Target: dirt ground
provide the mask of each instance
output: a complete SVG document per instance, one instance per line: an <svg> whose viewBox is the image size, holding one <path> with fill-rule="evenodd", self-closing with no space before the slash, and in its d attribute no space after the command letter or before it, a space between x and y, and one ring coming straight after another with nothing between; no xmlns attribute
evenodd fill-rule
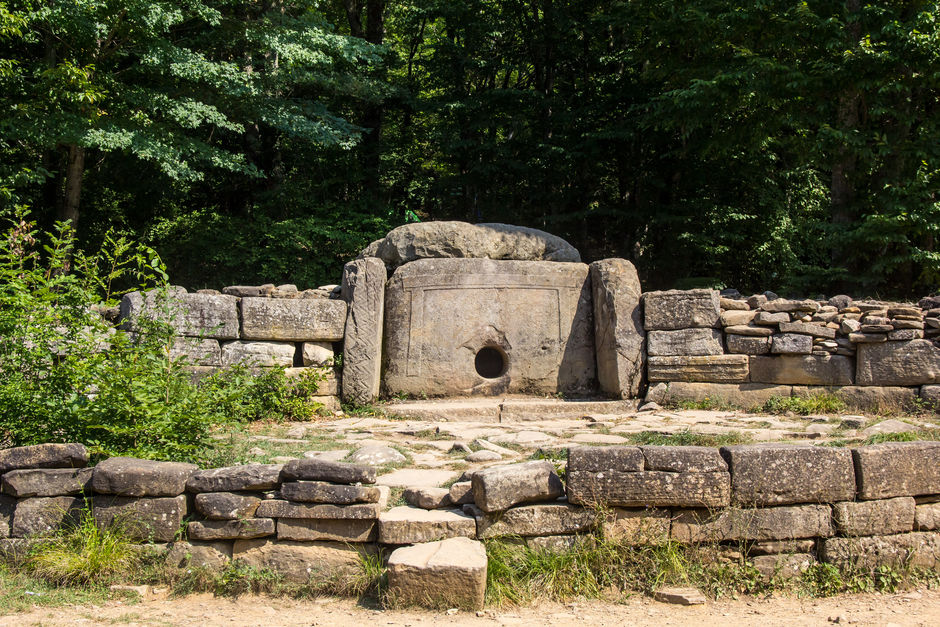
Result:
<svg viewBox="0 0 940 627"><path fill-rule="evenodd" d="M234 600L203 595L194 595L175 599L153 598L134 604L114 601L101 606L78 606L47 609L37 608L29 612L0 617L0 626L23 627L31 626L120 624L125 625L197 625L201 627L242 625L287 626L430 625L480 626L503 625L634 625L641 626L688 625L758 625L762 627L828 624L930 626L940 625L940 590L921 590L906 593L845 595L822 599L803 599L791 596L711 601L704 605L688 607L663 604L638 595L616 604L592 601L562 604L544 603L524 608L488 609L482 612L405 610L401 611L384 611L358 605L355 600L330 598L304 601L254 596L244 596Z"/></svg>

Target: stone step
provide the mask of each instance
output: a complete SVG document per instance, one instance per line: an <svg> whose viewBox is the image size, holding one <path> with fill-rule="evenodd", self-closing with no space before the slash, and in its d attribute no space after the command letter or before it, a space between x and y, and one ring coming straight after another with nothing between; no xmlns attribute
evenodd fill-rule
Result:
<svg viewBox="0 0 940 627"><path fill-rule="evenodd" d="M412 419L454 422L461 421L488 423L502 422L509 423L544 420L564 420L581 419L590 415L620 415L631 414L637 410L637 400L611 400L589 399L581 400L549 399L538 397L496 397L468 399L447 399L420 401L395 401L384 405L383 410L387 415L395 415Z"/></svg>

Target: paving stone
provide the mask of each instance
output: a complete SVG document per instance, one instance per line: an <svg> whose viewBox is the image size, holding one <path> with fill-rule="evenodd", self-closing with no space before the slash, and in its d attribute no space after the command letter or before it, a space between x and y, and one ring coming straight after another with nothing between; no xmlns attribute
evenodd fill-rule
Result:
<svg viewBox="0 0 940 627"><path fill-rule="evenodd" d="M827 538L820 543L820 561L832 564L842 569L856 568L869 569L885 566L896 568L936 568L940 561L940 532L915 532L895 535L846 538Z"/></svg>
<svg viewBox="0 0 940 627"><path fill-rule="evenodd" d="M833 516L838 534L846 536L860 536L889 535L912 531L914 527L915 513L915 500L910 497L899 497L890 499L856 502L842 502L833 504Z"/></svg>
<svg viewBox="0 0 940 627"><path fill-rule="evenodd" d="M671 537L680 542L712 542L742 540L785 540L805 538L827 537L832 535L831 508L827 505L802 505L749 509L732 508L714 512L703 509L673 511Z"/></svg>
<svg viewBox="0 0 940 627"><path fill-rule="evenodd" d="M480 511L476 519L476 533L478 538L483 539L510 535L526 537L531 536L566 535L589 531L594 527L598 515L594 510L564 503L551 503L545 504L516 506L501 512L490 514Z"/></svg>
<svg viewBox="0 0 940 627"><path fill-rule="evenodd" d="M377 503L380 499L380 491L378 487L341 485L317 481L299 481L297 482L286 482L281 485L280 493L282 498L292 501L346 505L360 503Z"/></svg>
<svg viewBox="0 0 940 627"><path fill-rule="evenodd" d="M347 519L304 519L278 518L277 523L277 536L279 541L284 540L304 541L375 542L378 538L378 526L376 520L370 519L363 520Z"/></svg>
<svg viewBox="0 0 940 627"><path fill-rule="evenodd" d="M397 549L390 556L388 562L388 592L391 602L396 605L426 605L432 607L462 607L470 610L483 608L487 574L487 556L483 544L474 540L459 537Z"/></svg>
<svg viewBox="0 0 940 627"><path fill-rule="evenodd" d="M275 531L275 520L268 518L244 518L236 520L220 520L192 521L187 526L187 535L191 540L204 541L243 539L257 538L274 535Z"/></svg>
<svg viewBox="0 0 940 627"><path fill-rule="evenodd" d="M252 517L261 502L261 498L254 495L237 494L228 492L220 492L216 493L201 493L196 495L194 500L196 511L201 515L210 520L237 520Z"/></svg>
<svg viewBox="0 0 940 627"><path fill-rule="evenodd" d="M0 474L19 469L36 468L81 468L86 466L89 458L88 452L85 446L81 444L40 444L37 445L0 449Z"/></svg>
<svg viewBox="0 0 940 627"><path fill-rule="evenodd" d="M282 465L278 464L250 464L252 465L235 466L206 470L201 470L193 474L186 482L186 490L193 493L212 492L258 491L275 489L279 484Z"/></svg>
<svg viewBox="0 0 940 627"><path fill-rule="evenodd" d="M357 576L360 571L363 555L373 555L376 551L375 545L366 544L352 544L341 542L296 542L262 538L246 540L236 540L233 547L233 558L255 568L272 570L281 574L288 581L299 583L316 582Z"/></svg>
<svg viewBox="0 0 940 627"><path fill-rule="evenodd" d="M465 460L472 463L477 463L495 461L503 460L503 456L492 451L484 450L480 450L472 453L466 456Z"/></svg>
<svg viewBox="0 0 940 627"><path fill-rule="evenodd" d="M93 469L89 468L72 469L67 467L56 469L27 469L13 470L2 475L2 492L20 498L58 496L79 494L89 488Z"/></svg>
<svg viewBox="0 0 940 627"><path fill-rule="evenodd" d="M460 511L446 509L430 510L400 505L380 514L378 522L380 543L398 545L426 542L455 537L476 538L476 523L474 519Z"/></svg>
<svg viewBox="0 0 940 627"><path fill-rule="evenodd" d="M379 485L383 485L391 487L438 487L456 477L457 473L450 470L422 469L400 469L381 476L376 480Z"/></svg>
<svg viewBox="0 0 940 627"><path fill-rule="evenodd" d="M93 502L93 514L98 527L106 527L116 524L132 538L144 541L163 542L172 541L179 530L184 517L188 512L187 500L185 494L174 497L152 498L138 498L122 496L97 496Z"/></svg>
<svg viewBox="0 0 940 627"><path fill-rule="evenodd" d="M407 458L399 451L389 446L381 445L370 445L359 448L349 456L350 463L365 464L375 466L381 466L387 464L394 464L407 462Z"/></svg>
<svg viewBox="0 0 940 627"><path fill-rule="evenodd" d="M828 503L853 499L855 492L855 477L852 460L852 453L846 449L774 444L725 446L720 450L731 469L733 502L744 505L778 505L794 503Z"/></svg>
<svg viewBox="0 0 940 627"><path fill-rule="evenodd" d="M864 500L888 498L899 496L916 496L934 494L940 494L940 442L919 441L919 442L888 443L859 447L852 450L858 482L858 498Z"/></svg>
<svg viewBox="0 0 940 627"><path fill-rule="evenodd" d="M570 439L570 442L578 444L625 444L629 442L627 438L617 435L598 433L577 434Z"/></svg>
<svg viewBox="0 0 940 627"><path fill-rule="evenodd" d="M376 470L373 466L326 461L327 460L306 458L291 461L285 464L281 473L282 479L292 481L300 480L332 482L342 484L354 484L358 483L371 484L376 483Z"/></svg>
<svg viewBox="0 0 940 627"><path fill-rule="evenodd" d="M200 469L193 464L174 462L164 462L126 457L111 457L100 462L95 466L92 478L92 487L95 492L101 494L112 494L133 497L149 496L153 497L176 496L183 493L188 479Z"/></svg>
<svg viewBox="0 0 940 627"><path fill-rule="evenodd" d="M554 500L563 493L564 489L552 463L548 461L533 461L525 463L490 467L475 473L472 478L474 501L479 508L485 512L499 511L521 503Z"/></svg>
<svg viewBox="0 0 940 627"><path fill-rule="evenodd" d="M921 431L920 427L895 419L888 419L875 424L861 431L861 435L867 438L873 435L892 433L911 433Z"/></svg>

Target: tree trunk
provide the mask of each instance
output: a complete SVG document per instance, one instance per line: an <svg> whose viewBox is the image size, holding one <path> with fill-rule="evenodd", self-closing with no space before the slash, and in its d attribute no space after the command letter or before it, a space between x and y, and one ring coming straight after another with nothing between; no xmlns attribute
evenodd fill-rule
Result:
<svg viewBox="0 0 940 627"><path fill-rule="evenodd" d="M69 150L65 176L65 188L57 210L57 221L70 221L72 229L77 229L79 218L79 212L86 148L74 144L67 146Z"/></svg>

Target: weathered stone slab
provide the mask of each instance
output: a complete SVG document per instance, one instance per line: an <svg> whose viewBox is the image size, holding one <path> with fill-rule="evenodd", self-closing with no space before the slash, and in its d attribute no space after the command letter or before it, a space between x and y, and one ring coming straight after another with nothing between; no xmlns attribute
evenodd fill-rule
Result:
<svg viewBox="0 0 940 627"><path fill-rule="evenodd" d="M779 298L778 299L770 300L761 305L761 309L767 312L775 313L782 312L793 312L800 311L813 313L819 310L820 305L816 301L808 300L794 300Z"/></svg>
<svg viewBox="0 0 940 627"><path fill-rule="evenodd" d="M940 442L920 441L921 442L887 443L860 447L852 450L858 484L858 497L865 500L889 498L899 496L916 496L932 494L940 494Z"/></svg>
<svg viewBox="0 0 940 627"><path fill-rule="evenodd" d="M854 378L854 367L852 358L838 355L823 356L807 355L782 355L771 357L751 357L750 362L750 378L751 382L782 384L805 385L852 385Z"/></svg>
<svg viewBox="0 0 940 627"><path fill-rule="evenodd" d="M343 354L343 398L349 402L364 404L374 401L379 396L381 375L381 359L387 270L381 259L369 257L345 264L342 281L343 300L348 303Z"/></svg>
<svg viewBox="0 0 940 627"><path fill-rule="evenodd" d="M396 549L390 556L388 562L388 595L393 605L424 605L432 607L460 607L473 610L483 608L487 573L487 557L483 543L465 538L451 538L443 541Z"/></svg>
<svg viewBox="0 0 940 627"><path fill-rule="evenodd" d="M332 364L335 356L332 343L328 342L303 342L301 348L301 356L304 367L324 367ZM344 366L348 372L349 367L344 355Z"/></svg>
<svg viewBox="0 0 940 627"><path fill-rule="evenodd" d="M218 520L196 521L190 522L187 526L187 534L190 540L209 541L259 538L275 534L275 520L268 518L244 518L236 520Z"/></svg>
<svg viewBox="0 0 940 627"><path fill-rule="evenodd" d="M483 512L492 512L507 509L515 504L553 500L562 495L564 488L550 461L533 461L524 463L490 467L475 473L471 479L475 503Z"/></svg>
<svg viewBox="0 0 940 627"><path fill-rule="evenodd" d="M449 495L451 502L454 506L460 506L473 503L473 498L472 481L459 481L453 484L452 484L449 490Z"/></svg>
<svg viewBox="0 0 940 627"><path fill-rule="evenodd" d="M644 469L645 458L639 446L579 446L568 449L567 471L603 472L614 470L624 472L638 472Z"/></svg>
<svg viewBox="0 0 940 627"><path fill-rule="evenodd" d="M895 535L846 538L828 538L820 543L820 561L833 564L842 569L854 568L871 569L883 566L898 568L910 567L935 568L940 564L940 532L915 532Z"/></svg>
<svg viewBox="0 0 940 627"><path fill-rule="evenodd" d="M595 342L598 381L602 392L618 398L632 398L638 395L645 376L644 326L641 305L642 290L635 267L625 259L606 259L589 264L593 297Z"/></svg>
<svg viewBox="0 0 940 627"><path fill-rule="evenodd" d="M253 517L262 499L258 496L225 492L197 494L194 500L196 511L201 515L210 520L238 520Z"/></svg>
<svg viewBox="0 0 940 627"><path fill-rule="evenodd" d="M197 366L221 367L221 349L219 340L177 336L172 338L169 352L170 358L176 360L184 360L189 364Z"/></svg>
<svg viewBox="0 0 940 627"><path fill-rule="evenodd" d="M667 330L659 330L649 331L647 335L647 353L652 356L707 355L723 355L722 337L719 329L707 328L689 328L691 329Z"/></svg>
<svg viewBox="0 0 940 627"><path fill-rule="evenodd" d="M83 468L77 469L62 468L58 469L27 469L13 470L2 475L2 492L19 498L32 497L47 497L79 494L85 491L90 484L93 468Z"/></svg>
<svg viewBox="0 0 940 627"><path fill-rule="evenodd" d="M85 500L79 497L63 496L56 497L41 497L22 499L17 502L10 521L10 530L9 535L14 538L21 538L30 536L50 533L65 524L77 521Z"/></svg>
<svg viewBox="0 0 940 627"><path fill-rule="evenodd" d="M739 540L785 540L803 538L828 537L832 535L831 512L829 505L803 505L750 509L733 508L715 512L702 509L673 512L671 535L673 539L682 542L713 542Z"/></svg>
<svg viewBox="0 0 940 627"><path fill-rule="evenodd" d="M35 468L81 468L86 466L89 458L88 452L85 446L81 444L50 444L28 446L8 448L0 450L0 474L18 469Z"/></svg>
<svg viewBox="0 0 940 627"><path fill-rule="evenodd" d="M283 498L292 501L335 504L336 505L345 505L359 503L378 503L380 496L380 490L375 487L344 485L340 485L319 481L300 481L298 482L286 482L281 486L280 493Z"/></svg>
<svg viewBox="0 0 940 627"><path fill-rule="evenodd" d="M133 292L124 295L120 304L120 317L126 330L137 332L142 329L139 319L144 318L170 324L178 335L229 340L239 338L239 324L237 307L238 299L229 295L222 295L187 293L181 288L175 288L169 292L167 299L162 299L158 290L153 290L145 293Z"/></svg>
<svg viewBox="0 0 940 627"><path fill-rule="evenodd" d="M611 540L636 544L636 545L661 543L669 538L671 522L671 515L669 510L646 508L627 509L621 508L610 508L604 512L604 517L602 521L604 537Z"/></svg>
<svg viewBox="0 0 940 627"><path fill-rule="evenodd" d="M376 469L371 466L352 464L314 459L299 459L291 461L284 465L282 472L282 478L291 481L303 480L308 481L322 481L343 484L354 484L359 483L374 484L376 480Z"/></svg>
<svg viewBox="0 0 940 627"><path fill-rule="evenodd" d="M762 355L770 352L771 344L771 339L768 337L758 337L733 334L729 334L725 336L729 353L735 354Z"/></svg>
<svg viewBox="0 0 940 627"><path fill-rule="evenodd" d="M940 502L930 503L919 504L915 506L915 529L921 531L940 530Z"/></svg>
<svg viewBox="0 0 940 627"><path fill-rule="evenodd" d="M452 506L453 504L450 499L450 491L448 488L428 487L415 487L405 489L402 497L409 505L424 509L440 509Z"/></svg>
<svg viewBox="0 0 940 627"><path fill-rule="evenodd" d="M706 399L722 401L736 407L749 408L763 406L771 397L790 397L792 388L790 386L756 383L726 384L687 382L672 382L659 389L650 388L646 400L664 404L677 404L684 401L700 402Z"/></svg>
<svg viewBox="0 0 940 627"><path fill-rule="evenodd" d="M774 334L774 330L771 328L766 326L744 325L737 325L733 326L725 327L724 331L728 337L733 336L742 336L760 338L768 338ZM769 340L767 340L768 344L769 347Z"/></svg>
<svg viewBox="0 0 940 627"><path fill-rule="evenodd" d="M812 553L815 549L815 539L802 539L800 540L775 540L755 541L747 547L747 556L753 556L807 553Z"/></svg>
<svg viewBox="0 0 940 627"><path fill-rule="evenodd" d="M344 300L324 299L290 299L244 298L240 302L241 320L241 337L246 340L293 341L335 341L342 340L346 321L347 306Z"/></svg>
<svg viewBox="0 0 940 627"><path fill-rule="evenodd" d="M93 501L93 515L99 527L106 527L116 524L131 537L143 541L166 542L172 541L180 529L183 518L187 513L187 502L185 494L170 498L136 498L121 496L98 496Z"/></svg>
<svg viewBox="0 0 940 627"><path fill-rule="evenodd" d="M226 542L193 543L184 541L176 541L169 545L166 558L166 565L172 569L206 568L212 571L220 571L230 562L232 553L232 543Z"/></svg>
<svg viewBox="0 0 940 627"><path fill-rule="evenodd" d="M687 587L660 587L653 592L653 596L654 600L664 603L684 606L701 605L706 603L707 599L701 591L695 588Z"/></svg>
<svg viewBox="0 0 940 627"><path fill-rule="evenodd" d="M858 348L856 381L858 385L902 386L940 383L940 348L928 339L917 339L904 342L887 342L876 344L860 344Z"/></svg>
<svg viewBox="0 0 940 627"><path fill-rule="evenodd" d="M791 320L789 314L785 312L781 313L776 313L760 311L755 316L754 321L756 325L776 326L783 323L787 323Z"/></svg>
<svg viewBox="0 0 940 627"><path fill-rule="evenodd" d="M610 471L600 472L572 471L567 472L567 492L569 502L588 506L601 505L624 507L724 507L730 503L730 476L727 472L679 473L655 471L629 472Z"/></svg>
<svg viewBox="0 0 940 627"><path fill-rule="evenodd" d="M798 578L813 565L817 563L815 557L809 553L792 553L783 555L766 555L753 557L749 560L765 582L773 580L788 580Z"/></svg>
<svg viewBox="0 0 940 627"><path fill-rule="evenodd" d="M686 290L688 291L676 290L647 292L643 296L645 315L645 327L647 331L656 330L671 330L697 327L701 328L718 327L720 323L720 303L718 291L706 289Z"/></svg>
<svg viewBox="0 0 940 627"><path fill-rule="evenodd" d="M246 341L238 340L230 342L224 342L221 346L221 362L223 366L229 366L237 364L260 368L273 367L289 367L293 366L296 347L290 343L263 341Z"/></svg>
<svg viewBox="0 0 940 627"><path fill-rule="evenodd" d="M540 536L573 534L590 530L595 526L596 514L594 510L564 503L551 503L549 504L527 505L514 507L499 513L487 514L481 511L480 516L476 518L476 536L481 539L509 535L524 536Z"/></svg>
<svg viewBox="0 0 940 627"><path fill-rule="evenodd" d="M457 221L430 221L403 225L392 230L382 239L373 242L359 254L359 258L378 257L391 269L416 260L434 258L474 258L566 262L580 262L579 252L562 238L537 229L498 223L471 224Z"/></svg>
<svg viewBox="0 0 940 627"><path fill-rule="evenodd" d="M593 391L596 383L592 297L588 265L480 259L423 259L399 268L387 282L383 361L383 382L385 394L464 395L514 393L561 393L584 394Z"/></svg>
<svg viewBox="0 0 940 627"><path fill-rule="evenodd" d="M779 324L779 332L786 334L802 334L820 338L831 339L835 339L836 335L836 329L827 327L819 324L814 324L799 322L785 322Z"/></svg>
<svg viewBox="0 0 940 627"><path fill-rule="evenodd" d="M137 497L150 496L156 497L180 495L184 492L187 480L198 471L198 467L193 464L174 462L163 462L125 457L113 457L97 463L92 478L92 487L95 493Z"/></svg>
<svg viewBox="0 0 940 627"><path fill-rule="evenodd" d="M727 472L728 468L727 464L717 449L709 447L691 446L640 446L645 461L644 469L650 471L681 472L701 473L712 472Z"/></svg>
<svg viewBox="0 0 940 627"><path fill-rule="evenodd" d="M302 519L280 518L277 522L277 534L278 540L313 541L364 542L375 542L378 537L378 526L376 520L372 519L359 520L351 519Z"/></svg>
<svg viewBox="0 0 940 627"><path fill-rule="evenodd" d="M674 381L728 383L746 382L748 378L748 355L714 355L710 356L648 356L648 377L651 382L660 381Z"/></svg>
<svg viewBox="0 0 940 627"><path fill-rule="evenodd" d="M720 452L728 462L732 479L732 499L735 503L745 505L778 505L794 503L828 503L853 499L855 494L855 479L851 451L837 448L774 444L762 445L743 445L723 447Z"/></svg>
<svg viewBox="0 0 940 627"><path fill-rule="evenodd" d="M891 499L856 502L842 502L833 504L833 516L838 534L846 536L858 536L889 535L911 531L914 527L915 509L915 500L911 497L899 497Z"/></svg>
<svg viewBox="0 0 940 627"><path fill-rule="evenodd" d="M813 343L813 339L811 336L792 333L783 333L772 335L771 352L777 354L808 354L812 351Z"/></svg>
<svg viewBox="0 0 940 627"><path fill-rule="evenodd" d="M352 544L337 542L294 542L263 538L247 540L236 540L233 546L232 557L254 568L272 570L281 574L290 582L305 583L310 580L317 581L356 576L359 572L362 555L375 553L375 546L367 544Z"/></svg>
<svg viewBox="0 0 940 627"><path fill-rule="evenodd" d="M444 509L428 510L406 506L399 506L380 514L378 521L380 543L397 545L427 542L456 537L476 538L476 523L473 517L468 516L461 511Z"/></svg>
<svg viewBox="0 0 940 627"><path fill-rule="evenodd" d="M722 327L733 327L745 325L750 325L754 318L757 312L746 309L742 310L734 309L736 310L723 310L720 315L720 319ZM746 303L740 303L746 307Z"/></svg>
<svg viewBox="0 0 940 627"><path fill-rule="evenodd" d="M280 482L280 474L283 466L279 464L253 464L249 465L226 467L199 471L193 474L186 482L186 490L193 493L212 492L259 491L275 489Z"/></svg>
<svg viewBox="0 0 940 627"><path fill-rule="evenodd" d="M359 520L377 518L383 507L378 503L343 505L299 503L276 499L262 501L255 513L256 517L275 518L348 519Z"/></svg>

